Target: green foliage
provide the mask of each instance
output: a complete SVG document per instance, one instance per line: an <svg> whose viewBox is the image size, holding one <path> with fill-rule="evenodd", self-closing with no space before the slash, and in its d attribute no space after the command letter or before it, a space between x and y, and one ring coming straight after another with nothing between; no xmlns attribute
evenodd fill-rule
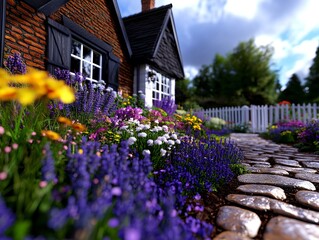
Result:
<svg viewBox="0 0 319 240"><path fill-rule="evenodd" d="M319 89L319 46L318 46L316 51L316 55L311 66L309 70L309 75L307 76L305 85L308 90L306 96L307 94L307 100L311 102L314 102L319 103L319 99L318 95Z"/></svg>
<svg viewBox="0 0 319 240"><path fill-rule="evenodd" d="M247 133L249 130L249 124L247 123L245 124L240 124L236 125L230 129L232 130L230 131L237 133Z"/></svg>
<svg viewBox="0 0 319 240"><path fill-rule="evenodd" d="M196 98L202 107L223 106L251 104L271 104L275 102L277 97L276 88L277 90L277 72L271 69L271 58L273 54L273 49L269 46L265 46L257 47L252 39L246 42L241 42L232 52L225 56L217 54L212 64L201 68L199 74L194 80L194 85Z"/></svg>
<svg viewBox="0 0 319 240"><path fill-rule="evenodd" d="M220 130L225 126L226 122L222 119L215 117L213 117L211 118L203 124L209 129Z"/></svg>
<svg viewBox="0 0 319 240"><path fill-rule="evenodd" d="M249 173L249 172L245 166L241 164L237 164L239 163L235 164L230 164L230 168L235 175L240 175L244 174Z"/></svg>
<svg viewBox="0 0 319 240"><path fill-rule="evenodd" d="M281 101L285 100L296 104L301 104L307 101L306 100L305 90L301 83L301 82L297 74L294 73L289 80L287 84L287 86L279 95L278 100Z"/></svg>

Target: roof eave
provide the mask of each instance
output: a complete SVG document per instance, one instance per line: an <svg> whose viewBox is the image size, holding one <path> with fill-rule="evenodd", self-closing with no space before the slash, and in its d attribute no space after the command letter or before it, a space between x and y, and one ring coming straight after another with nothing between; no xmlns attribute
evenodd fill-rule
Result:
<svg viewBox="0 0 319 240"><path fill-rule="evenodd" d="M131 58L132 56L132 51L128 37L121 15L118 4L116 0L104 0L107 1L111 1L119 23L123 39L125 43L129 57Z"/></svg>
<svg viewBox="0 0 319 240"><path fill-rule="evenodd" d="M183 65L179 43L177 36L174 19L173 16L171 8L169 10L168 8L167 14L165 17L161 30L161 31L157 40L155 50L154 50L152 58L156 58L155 57L157 53L162 39L166 28L170 20L171 20L171 23L173 31L174 37L176 44L178 54L178 58L180 63L183 76L184 77L185 75L183 67Z"/></svg>

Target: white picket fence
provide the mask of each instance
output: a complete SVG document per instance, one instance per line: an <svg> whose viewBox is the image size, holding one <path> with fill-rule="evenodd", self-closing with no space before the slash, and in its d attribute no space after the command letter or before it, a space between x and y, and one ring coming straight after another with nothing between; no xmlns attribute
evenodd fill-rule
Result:
<svg viewBox="0 0 319 240"><path fill-rule="evenodd" d="M284 121L289 121L296 120L306 123L312 120L317 118L318 108L317 104L307 104L297 105L294 104L290 105L272 105L254 106L256 105L237 107L232 107L212 108L203 110L203 109L194 112L202 112L208 117L216 117L225 120L227 124L227 126L232 127L239 125L248 124L250 132L254 132L258 133L266 131L268 126L272 124Z"/></svg>

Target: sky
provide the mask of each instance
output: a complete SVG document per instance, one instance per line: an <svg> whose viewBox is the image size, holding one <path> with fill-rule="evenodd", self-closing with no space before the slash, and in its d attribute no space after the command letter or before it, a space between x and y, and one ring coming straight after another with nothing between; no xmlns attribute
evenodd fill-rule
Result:
<svg viewBox="0 0 319 240"><path fill-rule="evenodd" d="M254 38L257 46L270 45L274 48L274 54L272 60L272 68L279 71L279 79L283 89L293 73L295 73L302 79L306 77L315 55L316 50L319 45L319 19L318 14L319 4L319 0L155 0L155 7L166 5L171 3L173 6L173 14L186 77L192 79L203 65L212 64L215 54L225 55L233 50L239 43ZM122 17L134 14L141 11L141 0L117 0L119 5Z"/></svg>

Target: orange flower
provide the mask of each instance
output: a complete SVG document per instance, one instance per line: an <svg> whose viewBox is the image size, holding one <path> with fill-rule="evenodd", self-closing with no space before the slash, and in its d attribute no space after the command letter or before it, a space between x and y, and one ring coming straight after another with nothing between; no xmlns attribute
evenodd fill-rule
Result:
<svg viewBox="0 0 319 240"><path fill-rule="evenodd" d="M60 116L58 119L58 122L62 124L64 124L68 126L72 126L72 121L69 119L65 117Z"/></svg>
<svg viewBox="0 0 319 240"><path fill-rule="evenodd" d="M44 136L52 140L58 141L62 139L60 135L57 133L53 131L49 130L42 130L41 132L43 135Z"/></svg>
<svg viewBox="0 0 319 240"><path fill-rule="evenodd" d="M86 127L80 123L75 123L71 125L73 129L79 132L84 132L86 129Z"/></svg>

